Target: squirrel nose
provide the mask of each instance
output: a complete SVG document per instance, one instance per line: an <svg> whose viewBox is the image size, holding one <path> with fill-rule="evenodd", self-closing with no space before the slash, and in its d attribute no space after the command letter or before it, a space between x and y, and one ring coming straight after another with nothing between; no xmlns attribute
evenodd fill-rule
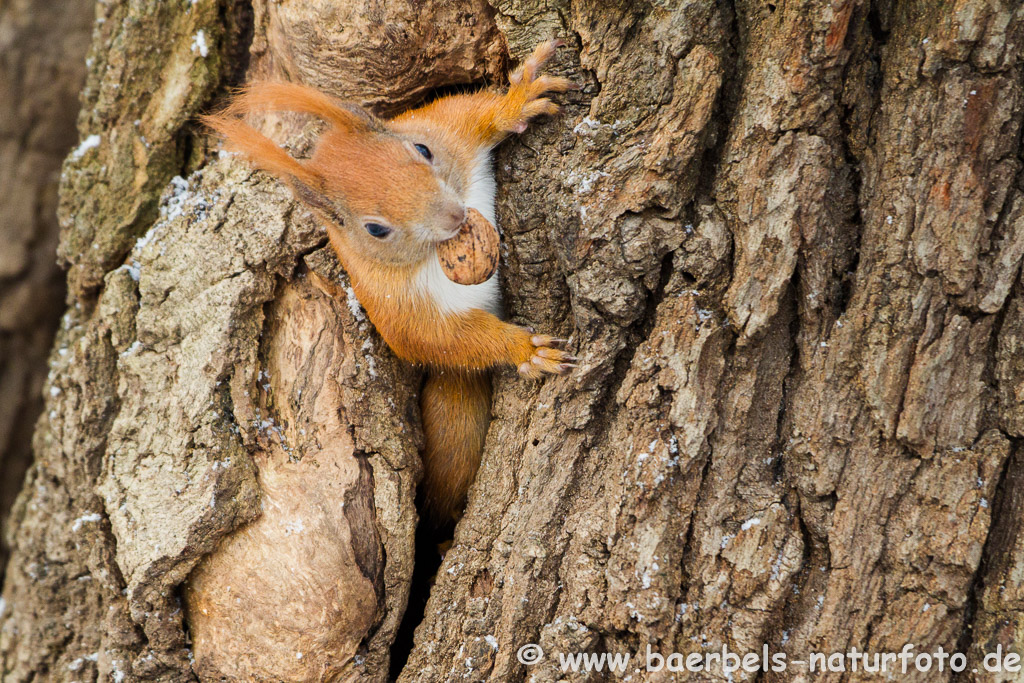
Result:
<svg viewBox="0 0 1024 683"><path fill-rule="evenodd" d="M449 224L452 229L459 228L465 220L466 212L464 207L460 206L453 206L449 208L448 213Z"/></svg>
<svg viewBox="0 0 1024 683"><path fill-rule="evenodd" d="M464 222L466 213L463 207L459 206L452 210L450 214L453 225L459 226Z"/></svg>

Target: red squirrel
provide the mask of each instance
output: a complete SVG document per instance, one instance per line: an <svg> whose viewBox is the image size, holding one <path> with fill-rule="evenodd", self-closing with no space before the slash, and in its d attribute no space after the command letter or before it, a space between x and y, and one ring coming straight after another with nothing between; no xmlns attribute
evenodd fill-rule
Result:
<svg viewBox="0 0 1024 683"><path fill-rule="evenodd" d="M356 105L335 100L311 88L295 84L263 82L246 86L221 113L203 117L203 122L225 138L230 148L242 153L251 163L287 182L298 199L313 208L325 224L332 247L349 276L355 294L381 336L398 357L429 367L420 402L425 441L424 501L435 524L446 524L458 519L479 463L491 412L490 367L507 365L532 378L569 371L576 359L560 348L566 342L502 320L497 273L479 285L459 285L445 277L436 254L436 245L458 234L468 208L473 208L495 224L495 186L490 152L510 133L523 133L532 117L557 113L559 107L543 94L577 88L569 79L538 73L562 42L543 42L510 78L506 94L485 91L444 97L388 120L379 119ZM258 110L283 110L313 114L329 123L310 160L301 163L238 117Z"/></svg>

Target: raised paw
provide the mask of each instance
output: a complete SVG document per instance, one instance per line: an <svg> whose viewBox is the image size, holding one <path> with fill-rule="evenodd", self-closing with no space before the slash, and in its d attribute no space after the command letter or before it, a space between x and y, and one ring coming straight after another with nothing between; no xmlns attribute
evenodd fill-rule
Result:
<svg viewBox="0 0 1024 683"><path fill-rule="evenodd" d="M518 372L525 377L533 379L539 378L547 374L563 374L574 367L577 359L563 350L555 347L566 344L567 340L557 338L547 335L535 334L529 339L533 346L533 352L530 358L518 366Z"/></svg>
<svg viewBox="0 0 1024 683"><path fill-rule="evenodd" d="M557 48L565 44L560 40L548 40L538 46L530 57L509 77L510 87L506 97L508 109L504 129L509 132L522 133L532 118L542 114L556 114L559 110L558 105L542 95L549 92L563 92L580 87L567 78L537 74L543 65L554 53Z"/></svg>

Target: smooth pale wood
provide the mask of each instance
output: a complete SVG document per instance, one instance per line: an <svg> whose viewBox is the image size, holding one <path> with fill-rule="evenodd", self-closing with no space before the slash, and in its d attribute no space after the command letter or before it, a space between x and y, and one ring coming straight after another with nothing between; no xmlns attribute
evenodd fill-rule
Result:
<svg viewBox="0 0 1024 683"><path fill-rule="evenodd" d="M223 539L214 552L205 556L190 576L183 591L193 642L194 670L202 680L321 682L357 678L361 667L354 660L382 610L383 544L373 521L373 479L370 465L359 459L349 429L355 415L348 410L344 387L334 380L353 359L353 345L341 330L340 305L334 296L317 292L318 277L299 280L284 287L267 310L264 375L258 388L236 379L232 389L237 405L259 417L261 426L252 449L261 493L259 517Z"/></svg>
<svg viewBox="0 0 1024 683"><path fill-rule="evenodd" d="M496 271L499 259L499 236L496 228L477 209L467 209L466 220L457 236L438 245L437 254L443 271L450 280L459 284L468 285L480 284L488 280Z"/></svg>

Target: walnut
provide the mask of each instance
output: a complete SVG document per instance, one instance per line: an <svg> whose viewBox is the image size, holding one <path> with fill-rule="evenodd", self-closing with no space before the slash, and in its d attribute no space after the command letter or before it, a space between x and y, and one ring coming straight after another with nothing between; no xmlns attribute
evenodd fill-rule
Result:
<svg viewBox="0 0 1024 683"><path fill-rule="evenodd" d="M459 284L470 285L483 283L491 277L497 268L499 257L499 236L495 227L476 209L469 208L460 231L456 236L438 245L437 253L442 269L450 280Z"/></svg>

